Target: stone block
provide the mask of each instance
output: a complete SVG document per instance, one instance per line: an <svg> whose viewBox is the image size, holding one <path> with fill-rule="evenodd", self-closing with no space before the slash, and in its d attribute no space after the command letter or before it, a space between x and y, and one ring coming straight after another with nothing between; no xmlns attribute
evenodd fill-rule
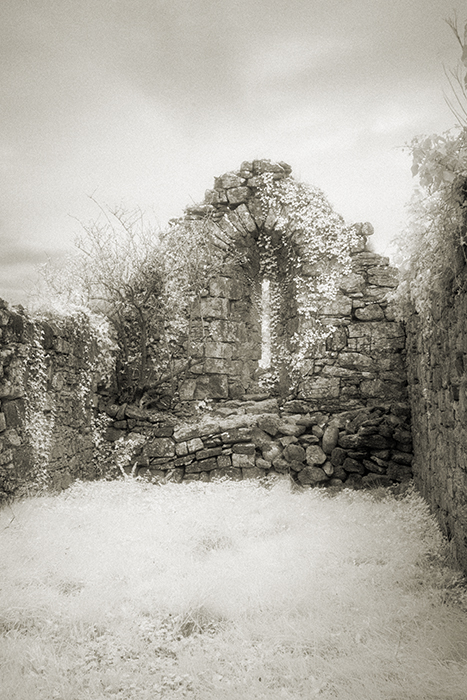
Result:
<svg viewBox="0 0 467 700"><path fill-rule="evenodd" d="M259 428L270 435L274 437L278 432L279 425L281 421L278 416L272 415L266 415L260 419L257 424Z"/></svg>
<svg viewBox="0 0 467 700"><path fill-rule="evenodd" d="M302 381L300 385L300 393L302 398L314 400L326 400L338 398L340 393L340 379L337 377L318 377L309 377Z"/></svg>
<svg viewBox="0 0 467 700"><path fill-rule="evenodd" d="M155 438L146 444L144 448L144 453L151 457L170 457L175 456L175 444L171 438Z"/></svg>
<svg viewBox="0 0 467 700"><path fill-rule="evenodd" d="M349 473L355 473L363 475L366 471L364 465L358 461L352 458L348 457L344 461L343 466L342 464L344 470Z"/></svg>
<svg viewBox="0 0 467 700"><path fill-rule="evenodd" d="M215 342L226 342L230 343L246 341L247 336L245 326L245 324L237 321L213 320L209 326L209 331L211 339Z"/></svg>
<svg viewBox="0 0 467 700"><path fill-rule="evenodd" d="M229 389L228 386L228 380L226 376L217 374L215 374L208 376L200 377L197 382L194 398L200 400L207 398L227 398Z"/></svg>
<svg viewBox="0 0 467 700"><path fill-rule="evenodd" d="M232 457L232 466L242 468L251 468L255 467L255 456L250 454L245 454L233 453L231 459Z"/></svg>
<svg viewBox="0 0 467 700"><path fill-rule="evenodd" d="M330 424L325 430L322 439L322 448L325 453L330 455L337 444L339 436L339 429L337 425Z"/></svg>
<svg viewBox="0 0 467 700"><path fill-rule="evenodd" d="M393 268L377 267L368 268L368 280L370 284L381 287L389 287L393 288L398 286L397 271Z"/></svg>
<svg viewBox="0 0 467 700"><path fill-rule="evenodd" d="M232 172L224 174L221 178L216 178L216 185L219 184L221 188L227 189L234 188L242 186L245 182L244 178L241 177Z"/></svg>
<svg viewBox="0 0 467 700"><path fill-rule="evenodd" d="M263 459L269 463L272 463L274 459L275 459L281 455L283 451L282 447L276 443L271 443L270 445L262 449L262 453Z"/></svg>
<svg viewBox="0 0 467 700"><path fill-rule="evenodd" d="M207 357L205 363L205 369L206 373L211 374L221 374L228 375L237 374L234 370L234 366L231 360L224 359L215 357Z"/></svg>
<svg viewBox="0 0 467 700"><path fill-rule="evenodd" d="M254 456L256 451L255 445L251 443L241 443L239 444L234 444L232 447L232 452L235 454L241 454L245 455Z"/></svg>
<svg viewBox="0 0 467 700"><path fill-rule="evenodd" d="M385 317L384 312L382 308L379 304L371 304L361 308L357 308L355 311L355 317L362 321L376 321L383 320Z"/></svg>
<svg viewBox="0 0 467 700"><path fill-rule="evenodd" d="M307 466L298 473L298 478L299 482L303 485L309 484L313 485L319 483L328 481L328 477L322 469L318 467L311 466Z"/></svg>
<svg viewBox="0 0 467 700"><path fill-rule="evenodd" d="M203 318L226 319L229 317L230 309L230 303L228 299L223 297L213 297L209 296L201 299L200 306L200 314Z"/></svg>
<svg viewBox="0 0 467 700"><path fill-rule="evenodd" d="M180 401L190 401L194 399L196 389L197 385L197 380L193 378L184 381L180 384L179 389L179 393Z"/></svg>
<svg viewBox="0 0 467 700"><path fill-rule="evenodd" d="M193 453L203 449L204 447L203 441L198 437L196 437L191 439L186 442L187 450L188 454Z"/></svg>
<svg viewBox="0 0 467 700"><path fill-rule="evenodd" d="M234 204L238 204L244 202L250 197L251 191L249 187L245 186L241 186L239 187L229 188L226 192L229 203Z"/></svg>
<svg viewBox="0 0 467 700"><path fill-rule="evenodd" d="M283 457L289 462L304 462L306 458L306 450L302 447L293 443L286 446L283 453Z"/></svg>
<svg viewBox="0 0 467 700"><path fill-rule="evenodd" d="M327 459L326 455L323 451L319 445L311 445L306 448L306 461L308 465L320 465L324 463Z"/></svg>
<svg viewBox="0 0 467 700"><path fill-rule="evenodd" d="M192 473L207 472L215 469L218 467L217 463L217 459L214 457L210 457L212 458L195 461L185 467L185 474Z"/></svg>
<svg viewBox="0 0 467 700"><path fill-rule="evenodd" d="M205 346L205 356L208 358L216 358L228 360L232 360L232 344L230 343L215 342L211 341L206 341Z"/></svg>
<svg viewBox="0 0 467 700"><path fill-rule="evenodd" d="M345 296L339 296L334 300L326 303L321 306L320 310L320 314L327 316L340 317L350 317L352 312L352 303L351 299Z"/></svg>
<svg viewBox="0 0 467 700"><path fill-rule="evenodd" d="M231 460L231 456L226 454L222 454L217 457L217 467L219 468L223 468L230 467L232 464Z"/></svg>
<svg viewBox="0 0 467 700"><path fill-rule="evenodd" d="M213 457L219 456L222 452L222 447L213 447L211 448L207 448L201 449L196 452L196 460L204 460Z"/></svg>
<svg viewBox="0 0 467 700"><path fill-rule="evenodd" d="M4 431L6 428L6 422L5 415L2 411L2 413L0 413L0 432Z"/></svg>
<svg viewBox="0 0 467 700"><path fill-rule="evenodd" d="M17 427L22 425L25 415L25 407L23 398L9 401L3 403L3 413L7 427Z"/></svg>

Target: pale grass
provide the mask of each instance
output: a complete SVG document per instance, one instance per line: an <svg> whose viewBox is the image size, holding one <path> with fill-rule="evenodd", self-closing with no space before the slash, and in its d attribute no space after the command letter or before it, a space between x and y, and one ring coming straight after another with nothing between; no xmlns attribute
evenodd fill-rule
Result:
<svg viewBox="0 0 467 700"><path fill-rule="evenodd" d="M77 484L59 496L27 499L0 510L0 700L151 700L186 697L201 700L325 699L346 700L464 700L467 696L467 599L461 575L449 566L448 549L423 500L412 491L401 499L382 491L367 493L347 490L333 496L323 490L294 491L286 480L265 486L251 482L152 486L136 480Z"/></svg>

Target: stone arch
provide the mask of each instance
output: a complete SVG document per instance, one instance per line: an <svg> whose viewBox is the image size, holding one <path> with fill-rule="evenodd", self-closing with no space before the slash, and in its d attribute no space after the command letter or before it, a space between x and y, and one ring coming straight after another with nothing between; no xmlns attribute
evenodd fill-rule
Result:
<svg viewBox="0 0 467 700"><path fill-rule="evenodd" d="M203 203L185 209L184 221L202 221L207 235L225 254L225 265L221 275L208 281L196 312L197 336L190 371L180 386L181 400L238 398L261 392L261 373L258 367L262 349L259 302L262 279L268 277L274 292L273 370L277 377L276 389L284 396L291 392L291 358L300 357L299 377L293 388L296 397L328 405L344 405L358 400L364 372L368 381L379 382L375 357L344 357L349 350L359 313L366 319L386 323L386 295L397 283L386 259L368 251L366 247L367 236L373 232L370 223L346 226L342 218L334 212L321 191L315 188L308 188L314 198L305 215L319 233L322 246L319 256L311 255L306 222L295 215L293 200L284 195L293 179L287 163L257 160L243 163L239 169L215 178L213 189L206 191ZM308 350L299 347L302 339L315 332L318 324L321 334ZM334 280L334 294L318 294L326 279ZM369 275L377 269L387 275L382 284L374 284L376 277ZM348 256L348 265L344 270L335 252L341 245L342 259ZM400 329L386 328L384 332L399 338ZM379 393L379 384L369 387L369 393ZM393 352L393 348L383 344L382 352ZM340 367L341 354L348 365ZM327 242L338 241L334 247Z"/></svg>

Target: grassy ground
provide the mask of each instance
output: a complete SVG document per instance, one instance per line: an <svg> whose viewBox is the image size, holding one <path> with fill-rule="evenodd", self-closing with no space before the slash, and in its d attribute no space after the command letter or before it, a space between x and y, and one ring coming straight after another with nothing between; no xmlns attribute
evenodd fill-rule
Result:
<svg viewBox="0 0 467 700"><path fill-rule="evenodd" d="M422 500L412 492L399 499L380 491L373 493L346 491L331 497L323 490L293 492L285 480L267 488L254 483L172 484L160 487L129 480L76 485L59 496L28 499L0 511L0 696L1 700L148 700L187 698L203 700L303 699L370 700L465 700L467 693L467 597L461 577L447 565L446 547Z"/></svg>

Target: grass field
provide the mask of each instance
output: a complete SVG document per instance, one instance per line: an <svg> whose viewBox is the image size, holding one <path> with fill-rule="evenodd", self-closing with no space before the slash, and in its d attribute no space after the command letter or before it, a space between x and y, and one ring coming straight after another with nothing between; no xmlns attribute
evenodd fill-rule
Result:
<svg viewBox="0 0 467 700"><path fill-rule="evenodd" d="M286 480L265 486L244 482L169 484L159 488L134 480L77 484L61 495L27 499L0 510L0 700L149 700L187 698L203 700L303 699L370 700L464 700L467 696L467 593L461 575L449 566L446 546L422 499L412 492L399 499L383 491L367 492L344 491L332 496L322 489L294 492Z"/></svg>

